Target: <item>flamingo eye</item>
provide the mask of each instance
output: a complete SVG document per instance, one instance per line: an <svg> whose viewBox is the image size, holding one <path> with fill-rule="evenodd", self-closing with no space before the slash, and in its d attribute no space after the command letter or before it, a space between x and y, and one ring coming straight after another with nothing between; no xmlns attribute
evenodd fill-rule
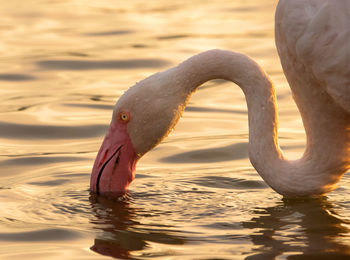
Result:
<svg viewBox="0 0 350 260"><path fill-rule="evenodd" d="M120 113L120 117L119 115L120 120L124 122L128 122L130 120L130 116L129 113L125 112Z"/></svg>

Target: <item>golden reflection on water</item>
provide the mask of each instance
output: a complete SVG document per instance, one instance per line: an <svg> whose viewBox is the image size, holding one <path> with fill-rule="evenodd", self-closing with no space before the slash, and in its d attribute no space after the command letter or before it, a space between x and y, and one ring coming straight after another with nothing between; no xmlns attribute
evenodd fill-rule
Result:
<svg viewBox="0 0 350 260"><path fill-rule="evenodd" d="M245 99L239 88L230 83L219 81L208 82L195 94L174 132L160 145L139 162L137 176L126 198L113 202L90 196L88 189L89 177L93 161L110 119L114 102L129 86L151 74L176 64L196 53L215 48L234 50L248 54L261 64L273 79L277 88L280 122L280 142L289 159L297 158L303 153L305 138L300 118L283 75L274 45L273 32L274 9L277 1L230 1L226 0L206 1L110 1L86 2L78 0L60 1L28 1L24 4L17 1L1 1L0 41L0 206L0 259L17 258L60 259L69 255L71 259L104 259L103 255L125 258L143 258L196 259L201 258L246 259L285 259L317 259L321 254L327 259L349 255L350 204L344 195L349 193L349 177L345 175L338 190L321 199L302 201L284 201L262 181L250 164L247 155L248 124Z"/></svg>

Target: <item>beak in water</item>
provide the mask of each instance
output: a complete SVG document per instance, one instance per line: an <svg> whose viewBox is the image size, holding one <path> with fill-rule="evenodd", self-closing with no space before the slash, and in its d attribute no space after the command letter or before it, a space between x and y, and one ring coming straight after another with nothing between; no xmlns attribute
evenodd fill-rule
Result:
<svg viewBox="0 0 350 260"><path fill-rule="evenodd" d="M117 196L125 193L129 185L134 178L134 174L136 166L137 158L134 149L127 131L126 125L119 122L112 122L110 126L96 158L91 175L90 186L90 190L98 194Z"/></svg>

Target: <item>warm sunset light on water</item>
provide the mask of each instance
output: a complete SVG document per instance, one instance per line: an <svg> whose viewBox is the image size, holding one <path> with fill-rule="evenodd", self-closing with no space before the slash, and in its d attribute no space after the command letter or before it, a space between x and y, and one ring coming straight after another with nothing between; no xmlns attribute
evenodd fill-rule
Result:
<svg viewBox="0 0 350 260"><path fill-rule="evenodd" d="M114 103L128 88L149 75L176 65L194 54L216 48L241 52L250 56L266 70L276 85L279 114L279 142L286 156L291 159L300 158L304 151L305 135L302 122L281 67L274 41L274 14L277 0L251 0L181 1L150 0L116 1L106 0L88 3L80 0L56 1L30 1L25 2L13 1L1 1L0 32L0 179L0 259L106 259L110 256L120 259L309 259L345 259L350 258L350 181L349 174L345 174L335 191L323 197L312 199L286 200L267 186L252 166L248 157L248 121L246 100L240 88L230 82L215 80L206 83L193 95L182 118L168 138L138 162L136 176L126 196L117 201L112 201L90 194L89 189L90 174L94 160L111 118Z"/></svg>

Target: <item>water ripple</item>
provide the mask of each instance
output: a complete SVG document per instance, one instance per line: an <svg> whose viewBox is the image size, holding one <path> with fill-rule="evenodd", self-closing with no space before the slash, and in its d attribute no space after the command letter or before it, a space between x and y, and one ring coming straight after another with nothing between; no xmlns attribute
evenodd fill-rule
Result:
<svg viewBox="0 0 350 260"><path fill-rule="evenodd" d="M23 166L34 165L38 165L65 162L72 162L76 161L87 160L86 158L80 157L70 157L66 156L58 157L46 157L42 156L38 157L32 156L28 156L30 157L25 157L10 159L1 162L1 166L19 166L19 165Z"/></svg>
<svg viewBox="0 0 350 260"><path fill-rule="evenodd" d="M202 149L188 152L180 153L171 156L165 157L160 159L161 162L174 163L208 163L228 161L235 160L243 159L248 157L248 143L236 143L234 144L217 148Z"/></svg>
<svg viewBox="0 0 350 260"><path fill-rule="evenodd" d="M158 40L167 40L180 39L189 37L189 35L183 34L177 34L173 35L169 35L161 36L157 37Z"/></svg>
<svg viewBox="0 0 350 260"><path fill-rule="evenodd" d="M198 112L202 112L206 113L210 112L221 113L228 113L243 114L247 114L247 111L243 110L233 109L225 109L215 108L203 107L187 106L185 109L185 111Z"/></svg>
<svg viewBox="0 0 350 260"><path fill-rule="evenodd" d="M114 105L95 104L91 104L87 103L86 104L76 103L65 103L67 104L63 104L63 106L68 107L86 108L94 109L98 109L112 111L114 107Z"/></svg>
<svg viewBox="0 0 350 260"><path fill-rule="evenodd" d="M25 74L21 74L7 73L5 74L0 74L0 81L29 81L36 80L37 78L31 75Z"/></svg>
<svg viewBox="0 0 350 260"><path fill-rule="evenodd" d="M111 30L113 31L109 31L93 32L85 34L87 36L109 36L122 35L129 34L133 32L132 30Z"/></svg>
<svg viewBox="0 0 350 260"><path fill-rule="evenodd" d="M267 187L267 185L261 180L262 181L254 180L247 180L238 178L234 178L217 176L205 176L193 181L192 182L201 186L216 188L229 189L241 189L245 190L250 189L263 189Z"/></svg>
<svg viewBox="0 0 350 260"><path fill-rule="evenodd" d="M56 228L52 229L48 229L32 231L15 233L0 233L0 241L26 242L41 241L58 241L73 240L82 237L78 232L75 232L71 230Z"/></svg>
<svg viewBox="0 0 350 260"><path fill-rule="evenodd" d="M129 59L127 60L43 60L36 63L38 67L48 70L93 70L116 69L127 69L150 68L160 68L171 64L169 62L163 59Z"/></svg>
<svg viewBox="0 0 350 260"><path fill-rule="evenodd" d="M89 138L93 137L102 136L106 131L107 126L105 125L66 126L44 125L19 124L4 122L0 122L0 137L4 138L13 139L74 139Z"/></svg>

